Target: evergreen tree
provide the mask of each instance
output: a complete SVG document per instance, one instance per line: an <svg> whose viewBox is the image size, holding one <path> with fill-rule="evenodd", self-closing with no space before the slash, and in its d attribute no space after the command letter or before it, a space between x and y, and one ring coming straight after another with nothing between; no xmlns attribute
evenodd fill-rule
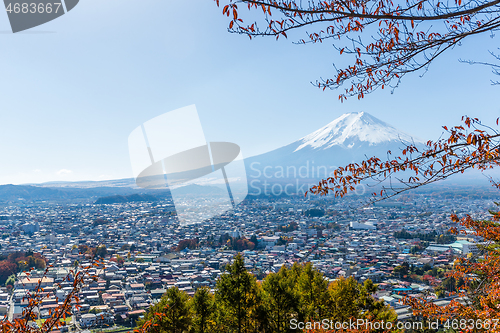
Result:
<svg viewBox="0 0 500 333"><path fill-rule="evenodd" d="M239 333L254 332L257 320L258 306L260 297L257 283L255 277L248 272L244 266L244 259L240 253L234 259L233 264L226 266L226 273L221 276L216 285L216 298L220 312L220 322L224 327L226 332L237 332Z"/></svg>
<svg viewBox="0 0 500 333"><path fill-rule="evenodd" d="M265 278L262 284L263 294L263 301L267 316L267 325L271 332L281 333L282 332L290 332L290 320L297 315L297 309L299 304L300 296L295 289L296 278L293 276L293 272L283 265L278 273L272 273Z"/></svg>
<svg viewBox="0 0 500 333"><path fill-rule="evenodd" d="M209 289L205 287L198 289L191 300L191 306L194 312L193 325L191 329L191 333L209 333L214 331L215 321L215 313L214 315L215 307L215 300L214 295L210 293Z"/></svg>
<svg viewBox="0 0 500 333"><path fill-rule="evenodd" d="M334 321L343 322L347 321L351 318L360 318L360 311L357 303L358 291L358 283L351 277L347 279L341 278L333 282L328 288L330 303L328 317Z"/></svg>
<svg viewBox="0 0 500 333"><path fill-rule="evenodd" d="M143 327L145 323L151 320L150 324L147 328L147 331L153 333L184 333L188 332L191 326L192 318L192 311L188 302L188 296L186 292L178 290L180 289L176 287L168 289L162 297L159 303L153 306L138 323L139 328Z"/></svg>
<svg viewBox="0 0 500 333"><path fill-rule="evenodd" d="M296 289L301 296L299 316L300 316L306 320L323 320L328 307L328 283L326 279L318 270L314 269L311 263L307 263L300 271L300 275L297 280Z"/></svg>
<svg viewBox="0 0 500 333"><path fill-rule="evenodd" d="M256 235L254 233L250 239L250 243L251 242L255 244L255 248L257 248L258 244L258 240Z"/></svg>
<svg viewBox="0 0 500 333"><path fill-rule="evenodd" d="M390 307L385 304L383 300L379 301L375 300L372 294L376 292L377 288L375 284L369 279L364 282L364 284L360 284L352 277L346 278L341 278L333 282L328 289L329 297L328 318L335 322L345 322L351 319L366 319L372 322L384 320L384 322L395 321L397 317L394 311Z"/></svg>

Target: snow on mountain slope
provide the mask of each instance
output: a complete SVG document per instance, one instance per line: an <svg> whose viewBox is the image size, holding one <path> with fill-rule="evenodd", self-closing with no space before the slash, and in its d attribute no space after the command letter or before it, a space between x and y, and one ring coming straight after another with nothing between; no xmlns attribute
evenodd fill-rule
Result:
<svg viewBox="0 0 500 333"><path fill-rule="evenodd" d="M337 145L347 148L354 148L357 143L368 143L370 146L389 141L411 143L411 142L420 143L420 140L414 139L411 136L396 129L390 125L376 118L365 112L357 112L344 114L327 125L299 140L300 145L295 150L295 152L307 147L315 149L327 149Z"/></svg>
<svg viewBox="0 0 500 333"><path fill-rule="evenodd" d="M423 142L364 112L357 112L342 115L327 125L308 135L287 145L260 155L255 156L245 159L245 164L247 168L247 175L249 179L265 178L266 180L281 181L288 179L304 180L309 179L323 179L329 176L336 167L359 162L373 156L384 158L389 150L397 155L407 144L414 143L418 146L423 146ZM299 170L303 171L299 176Z"/></svg>

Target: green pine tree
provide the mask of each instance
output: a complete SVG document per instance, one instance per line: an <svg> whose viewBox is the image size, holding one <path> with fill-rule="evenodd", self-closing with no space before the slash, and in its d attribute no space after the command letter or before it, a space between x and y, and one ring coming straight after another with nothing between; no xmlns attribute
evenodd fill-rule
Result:
<svg viewBox="0 0 500 333"><path fill-rule="evenodd" d="M144 318L139 321L137 327L143 327L144 323L152 319L153 321L153 325L149 326L148 332L153 333L188 333L192 322L192 311L188 299L189 297L186 292L178 290L177 286L168 290L162 297L159 303L151 307L144 317Z"/></svg>
<svg viewBox="0 0 500 333"><path fill-rule="evenodd" d="M214 295L210 293L209 288L204 287L197 290L193 297L190 301L191 303L191 307L194 312L193 325L191 328L191 333L209 333L214 331L215 323L215 299Z"/></svg>
<svg viewBox="0 0 500 333"><path fill-rule="evenodd" d="M307 320L322 320L328 309L328 280L316 269L314 269L311 263L307 263L300 271L296 286L296 290L301 296L299 316Z"/></svg>
<svg viewBox="0 0 500 333"><path fill-rule="evenodd" d="M267 322L270 332L282 333L282 332L290 332L290 320L297 315L297 310L300 300L300 296L295 289L295 285L296 279L293 275L292 271L283 266L278 273L271 273L264 279L262 284L263 294L263 301L267 316Z"/></svg>
<svg viewBox="0 0 500 333"><path fill-rule="evenodd" d="M397 318L396 314L393 309L386 305L383 300L377 301L372 295L376 292L377 288L375 284L369 279L364 282L364 284L360 284L352 277L346 278L341 278L333 282L328 288L329 298L329 310L326 316L334 322L345 322L351 319L366 319L372 322L379 321L390 322L394 322Z"/></svg>
<svg viewBox="0 0 500 333"><path fill-rule="evenodd" d="M244 266L244 259L240 253L234 259L233 264L226 266L226 273L221 276L216 285L216 292L215 296L220 310L220 323L224 328L224 332L236 332L240 333L255 332L257 325L258 305L260 301L259 289L255 277L246 270Z"/></svg>

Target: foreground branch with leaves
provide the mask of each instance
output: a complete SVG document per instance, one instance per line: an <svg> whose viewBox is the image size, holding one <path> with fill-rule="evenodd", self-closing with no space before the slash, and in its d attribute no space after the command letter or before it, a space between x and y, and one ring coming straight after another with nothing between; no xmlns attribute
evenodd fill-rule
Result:
<svg viewBox="0 0 500 333"><path fill-rule="evenodd" d="M329 78L317 80L316 85L323 89L340 87L346 82L349 86L338 96L341 101L352 95L360 98L378 88L395 87L406 74L426 69L439 56L468 38L478 35L488 33L492 34L500 28L500 0L463 1L421 0L394 1L388 0L345 0L309 1L305 2L292 0L215 0L217 4L223 7L222 13L229 18L229 31L246 35L251 38L259 36L286 37L292 30L304 30L307 38L298 40L301 44L331 41L340 54L350 55L351 64L343 68L336 68L336 73ZM249 21L243 20L242 8L247 8L251 13Z"/></svg>
<svg viewBox="0 0 500 333"><path fill-rule="evenodd" d="M7 318L1 322L0 332L7 333L46 333L60 330L66 323L66 318L72 316L75 309L78 310L80 306L80 301L79 294L83 287L92 281L97 281L97 275L91 273L93 268L103 268L104 264L93 255L87 264L77 265L66 275L63 281L71 282L71 289L61 301L57 307L49 310L49 317L39 326L34 324L39 317L40 309L43 301L53 296L53 294L44 290L43 286L43 282L48 274L50 269L54 269L52 265L47 266L44 272L39 276L35 274L33 268L27 271L22 273L31 284L33 281L37 283L33 290L27 290L23 300L27 302L26 306L23 310L21 317L9 321ZM60 282L55 285L58 289L64 288Z"/></svg>
<svg viewBox="0 0 500 333"><path fill-rule="evenodd" d="M468 215L460 219L457 215L452 215L453 221L459 224L462 228L452 230L457 234L464 234L482 239L485 243L480 246L482 251L471 257L457 259L454 265L454 270L447 274L451 277L464 282L462 289L457 293L458 297L452 300L447 306L439 307L423 298L405 298L404 303L412 307L414 315L431 320L439 320L442 325L449 325L449 327L458 329L462 332L500 332L500 223L500 210L491 210L491 220L474 220Z"/></svg>

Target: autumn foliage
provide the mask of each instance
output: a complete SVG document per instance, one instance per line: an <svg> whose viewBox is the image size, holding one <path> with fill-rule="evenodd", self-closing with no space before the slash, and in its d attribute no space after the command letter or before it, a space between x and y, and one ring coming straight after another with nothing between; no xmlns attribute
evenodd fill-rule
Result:
<svg viewBox="0 0 500 333"><path fill-rule="evenodd" d="M72 315L74 309L78 310L81 306L79 294L82 289L92 281L97 281L97 276L91 273L94 268L104 268L103 263L96 258L95 254L91 257L87 252L86 256L88 260L86 264L82 265L76 265L65 277L63 281L71 282L72 289L68 291L64 299L61 299L58 306L49 310L49 316L39 327L32 325L38 317L39 310L43 301L55 296L54 293L45 291L41 284L53 266L51 265L46 266L46 259L42 258L39 253L27 253L17 252L8 256L7 260L14 260L26 258L29 264L19 267L22 271L23 275L28 281L37 283L34 288L27 289L23 300L27 303L20 318L16 318L11 321L6 318L1 322L0 332L7 333L21 333L32 332L41 333L57 331L66 325L66 318ZM36 259L43 259L43 267L36 267ZM34 266L29 267L30 258L36 258L34 262ZM61 283L56 283L54 286L60 289L64 288ZM34 273L35 269L44 270L42 274Z"/></svg>
<svg viewBox="0 0 500 333"><path fill-rule="evenodd" d="M11 274L16 274L30 268L34 268L43 270L46 266L46 259L42 257L40 253L26 252L15 252L10 254L4 259L0 261L0 285L3 285Z"/></svg>
<svg viewBox="0 0 500 333"><path fill-rule="evenodd" d="M49 316L40 327L36 328L30 324L38 318L38 309L41 305L43 300L52 297L50 293L45 292L41 285L42 281L41 277L37 279L33 278L33 280L38 281L38 286L33 290L28 292L24 298L28 303L24 309L22 317L12 321L4 320L1 325L0 332L8 333L43 332L50 332L55 331L66 325L65 319L72 315L73 307L78 309L80 305L80 301L78 295L82 287L91 280L96 277L89 275L89 268L100 265L97 260L88 266L74 268L68 275L65 280L72 281L72 289L58 307L49 310ZM24 272L30 279L31 272ZM46 275L51 266L48 266L44 274ZM63 287L59 283L59 288Z"/></svg>
<svg viewBox="0 0 500 333"><path fill-rule="evenodd" d="M232 238L232 237L228 240L227 244L229 249L237 251L252 250L254 250L255 246L255 244L249 240L245 238Z"/></svg>
<svg viewBox="0 0 500 333"><path fill-rule="evenodd" d="M491 211L492 220L474 220L468 215L460 219L457 215L452 215L452 220L458 223L458 227L453 230L455 233L478 237L483 240L484 244L479 246L481 250L477 255L465 258L460 258L456 260L453 271L447 274L455 280L462 280L464 284L456 296L447 306L439 307L424 298L405 298L404 303L411 306L415 316L432 320L438 320L443 324L454 325L463 332L500 332L500 258L499 254L500 236L499 210Z"/></svg>
<svg viewBox="0 0 500 333"><path fill-rule="evenodd" d="M183 239L185 240L181 240L174 250L177 252L181 251L187 248L191 250L195 249L199 246L199 242L198 239Z"/></svg>

